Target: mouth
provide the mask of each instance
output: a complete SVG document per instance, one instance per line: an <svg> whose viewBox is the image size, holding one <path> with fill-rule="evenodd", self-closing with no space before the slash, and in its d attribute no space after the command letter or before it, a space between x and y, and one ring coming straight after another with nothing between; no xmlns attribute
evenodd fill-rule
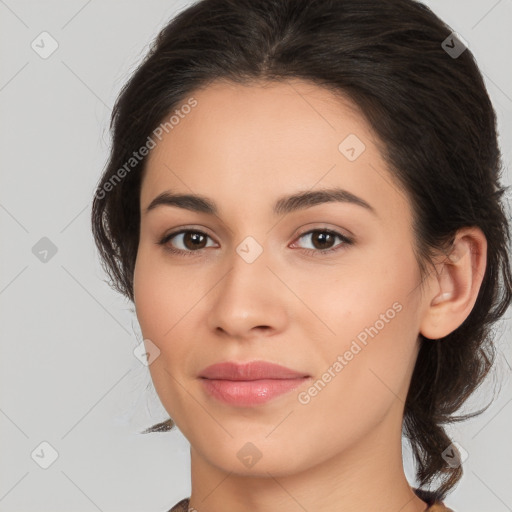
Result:
<svg viewBox="0 0 512 512"><path fill-rule="evenodd" d="M242 406L252 406L265 403L296 388L311 378L309 374L264 361L255 361L241 364L229 361L212 365L204 369L199 375L204 389L209 395L220 401L231 405Z"/></svg>

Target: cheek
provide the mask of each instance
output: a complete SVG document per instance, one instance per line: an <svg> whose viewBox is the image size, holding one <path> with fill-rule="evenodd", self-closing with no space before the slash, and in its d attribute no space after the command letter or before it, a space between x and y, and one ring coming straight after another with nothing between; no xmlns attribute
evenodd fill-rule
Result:
<svg viewBox="0 0 512 512"><path fill-rule="evenodd" d="M180 321L185 315L190 306L188 300L183 299L183 295L175 291L181 289L181 283L177 282L178 277L176 271L155 262L155 254L150 255L141 248L138 254L134 272L134 300L137 317L144 340L149 340L157 346L160 352L149 366L149 371L156 391L162 403L169 413L179 407L179 387L174 379L178 362L182 362L186 357L186 343L179 343L178 338L179 330L181 325Z"/></svg>
<svg viewBox="0 0 512 512"><path fill-rule="evenodd" d="M168 263L163 256L142 248L139 252L134 271L134 291L136 315L144 338L152 341L160 349L160 357L150 367L152 374L158 371L162 371L164 366L173 372L179 367L187 365L196 347L198 337L191 336L193 329L198 323L197 318L200 302L207 292L209 287L207 279L200 279L197 273Z"/></svg>
<svg viewBox="0 0 512 512"><path fill-rule="evenodd" d="M347 353L347 357L363 363L368 357L375 358L385 368L393 365L395 360L407 358L414 352L418 326L419 294L418 285L420 277L413 253L403 251L399 253L390 251L368 259L360 264L340 268L339 272L334 273L332 268L315 269L315 279L308 279L301 282L296 295L307 298L306 303L315 314L318 320L310 321L308 326L304 319L303 325L310 338L317 340L325 363L336 360L337 355ZM318 337L319 326L327 335Z"/></svg>
<svg viewBox="0 0 512 512"><path fill-rule="evenodd" d="M139 248L134 273L134 301L138 320L145 338L154 339L160 347L158 340L163 339L164 334L172 327L178 307L177 301L173 296L173 290L177 287L175 282L171 287L172 276L154 261L154 256L150 256L143 248Z"/></svg>
<svg viewBox="0 0 512 512"><path fill-rule="evenodd" d="M413 272L394 269L390 271L388 267L365 261L357 265L341 266L337 269L332 267L315 268L313 272L298 279L296 275L290 275L289 281L294 283L294 289L307 307L324 323L325 327L329 327L332 335L342 338L354 335L361 330L370 322L372 323L379 319L379 315L391 308L395 302L403 300L406 290L410 290L414 281Z"/></svg>
<svg viewBox="0 0 512 512"><path fill-rule="evenodd" d="M166 264L165 257L152 248L146 248L143 244L139 249L134 272L134 291L136 311L143 333L151 334L157 338L163 338L177 321L186 313L187 306L190 302L189 295L193 294L194 286L188 285L184 280L184 273L178 268Z"/></svg>

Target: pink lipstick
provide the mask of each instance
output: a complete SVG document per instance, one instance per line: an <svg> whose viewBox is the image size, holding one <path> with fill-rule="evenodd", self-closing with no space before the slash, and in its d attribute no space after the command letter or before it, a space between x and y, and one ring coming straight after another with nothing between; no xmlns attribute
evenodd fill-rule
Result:
<svg viewBox="0 0 512 512"><path fill-rule="evenodd" d="M310 378L307 373L296 371L286 367L263 361L255 361L247 363L225 362L212 365L206 368L199 374L204 388L208 394L225 403L238 406L252 406L265 403L272 399L296 388Z"/></svg>

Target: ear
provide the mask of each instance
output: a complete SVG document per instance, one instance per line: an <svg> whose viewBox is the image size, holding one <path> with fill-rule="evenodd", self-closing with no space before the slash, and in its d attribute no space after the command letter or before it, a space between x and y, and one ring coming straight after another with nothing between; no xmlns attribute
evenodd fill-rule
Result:
<svg viewBox="0 0 512 512"><path fill-rule="evenodd" d="M424 312L420 326L420 333L428 339L439 339L449 334L459 327L469 315L476 301L485 272L487 260L487 241L482 231L476 227L468 227L458 231L448 256L443 257L442 261L436 264L436 268L427 279L429 286L426 287Z"/></svg>

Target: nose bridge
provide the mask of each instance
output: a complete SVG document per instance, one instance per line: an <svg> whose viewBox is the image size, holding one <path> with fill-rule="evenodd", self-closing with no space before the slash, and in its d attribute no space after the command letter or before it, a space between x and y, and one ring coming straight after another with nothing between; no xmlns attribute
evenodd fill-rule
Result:
<svg viewBox="0 0 512 512"><path fill-rule="evenodd" d="M234 248L234 252L230 255L229 270L218 284L218 290L214 297L209 319L210 326L214 329L219 327L226 332L238 336L247 335L253 327L269 327L275 329L281 329L286 316L284 305L280 297L279 287L276 278L267 265L270 263L266 249L255 238L248 236Z"/></svg>

